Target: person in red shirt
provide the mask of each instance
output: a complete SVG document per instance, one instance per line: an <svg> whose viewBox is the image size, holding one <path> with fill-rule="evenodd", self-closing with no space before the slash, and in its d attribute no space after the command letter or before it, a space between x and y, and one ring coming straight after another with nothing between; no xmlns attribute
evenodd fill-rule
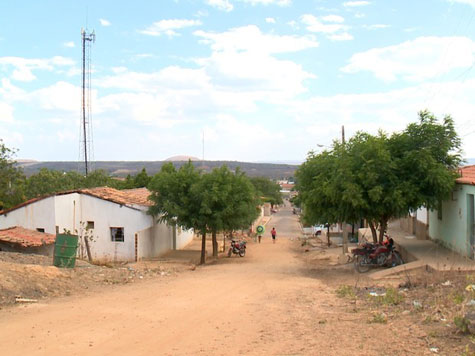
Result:
<svg viewBox="0 0 475 356"><path fill-rule="evenodd" d="M276 235L277 233L275 229L275 227L273 227L271 231L271 232L273 243L275 243L276 239Z"/></svg>

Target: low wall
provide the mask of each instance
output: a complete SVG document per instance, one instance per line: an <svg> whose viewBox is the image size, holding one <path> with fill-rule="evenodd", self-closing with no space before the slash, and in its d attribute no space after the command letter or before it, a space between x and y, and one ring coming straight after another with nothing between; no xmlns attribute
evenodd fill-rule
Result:
<svg viewBox="0 0 475 356"><path fill-rule="evenodd" d="M0 242L0 251L11 252L15 252L29 254L36 254L41 255L48 256L52 257L54 252L54 244L45 245L36 247L22 247L16 244L13 244L4 242Z"/></svg>

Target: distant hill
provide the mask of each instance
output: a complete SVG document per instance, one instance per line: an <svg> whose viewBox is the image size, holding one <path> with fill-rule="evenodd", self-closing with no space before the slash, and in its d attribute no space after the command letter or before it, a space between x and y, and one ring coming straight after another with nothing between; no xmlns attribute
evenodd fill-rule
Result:
<svg viewBox="0 0 475 356"><path fill-rule="evenodd" d="M214 168L226 165L233 171L238 167L249 176L261 176L273 179L283 179L294 176L295 171L298 167L297 165L283 164L255 163L232 161L192 161L195 166L206 171L210 171ZM125 177L129 174L134 175L141 171L144 167L148 174L152 175L157 173L166 161L99 161L93 163L93 169L99 169L107 171L111 176L120 177ZM42 168L46 168L51 170L68 171L80 170L84 167L77 162L65 161L53 161L49 162L29 162L26 165L18 162L27 176L37 173ZM173 164L178 168L187 163L188 158L185 160L172 160Z"/></svg>
<svg viewBox="0 0 475 356"><path fill-rule="evenodd" d="M171 162L180 161L185 161L187 162L189 160L194 161L198 161L201 159L192 156L178 155L176 156L174 156L167 159L164 161L173 161Z"/></svg>

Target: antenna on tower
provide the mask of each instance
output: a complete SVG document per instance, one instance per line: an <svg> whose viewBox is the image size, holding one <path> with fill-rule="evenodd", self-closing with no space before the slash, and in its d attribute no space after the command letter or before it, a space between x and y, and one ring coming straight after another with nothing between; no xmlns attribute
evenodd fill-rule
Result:
<svg viewBox="0 0 475 356"><path fill-rule="evenodd" d="M84 161L85 175L87 176L90 169L90 162L92 161L93 153L92 119L91 110L91 44L94 43L96 38L94 30L88 33L87 30L81 29L82 45L82 70L81 85L82 89L81 112L80 139L80 143L81 161Z"/></svg>

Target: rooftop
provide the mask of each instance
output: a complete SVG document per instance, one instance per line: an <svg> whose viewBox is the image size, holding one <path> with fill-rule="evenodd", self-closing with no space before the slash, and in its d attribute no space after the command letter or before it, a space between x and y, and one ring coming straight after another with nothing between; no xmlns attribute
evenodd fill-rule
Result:
<svg viewBox="0 0 475 356"><path fill-rule="evenodd" d="M133 205L150 206L153 204L148 198L151 192L146 188L140 188L120 190L108 187L96 187L98 188L82 189L77 192L82 193L123 205Z"/></svg>
<svg viewBox="0 0 475 356"><path fill-rule="evenodd" d="M460 177L456 179L456 182L460 184L466 184L475 185L475 165L470 165L468 166L460 167L458 171L460 175Z"/></svg>
<svg viewBox="0 0 475 356"><path fill-rule="evenodd" d="M75 193L88 195L122 205L131 206L143 206L147 207L153 205L153 202L148 199L150 192L147 188L140 188L120 190L108 187L98 187L96 188L89 188L66 191L55 193L49 195L33 198L9 209L0 211L0 214L4 214L43 199L54 196L71 194Z"/></svg>
<svg viewBox="0 0 475 356"><path fill-rule="evenodd" d="M22 227L15 226L5 229L0 230L0 241L4 242L8 242L19 245L23 247L38 247L44 245L53 244L55 241L55 235L51 234L44 233L33 230L26 229Z"/></svg>

